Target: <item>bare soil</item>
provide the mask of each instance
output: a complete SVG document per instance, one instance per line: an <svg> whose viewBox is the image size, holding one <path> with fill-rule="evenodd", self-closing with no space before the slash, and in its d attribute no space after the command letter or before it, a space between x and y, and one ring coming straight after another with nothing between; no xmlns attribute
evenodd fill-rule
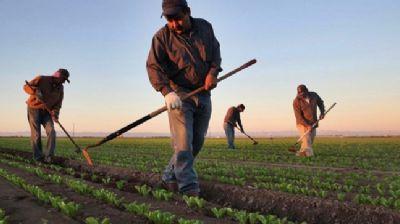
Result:
<svg viewBox="0 0 400 224"><path fill-rule="evenodd" d="M32 196L18 187L11 184L6 180L0 177L0 206L6 213L8 217L7 221L10 223L44 223L71 224L80 223L60 213L55 209L49 206L40 203Z"/></svg>

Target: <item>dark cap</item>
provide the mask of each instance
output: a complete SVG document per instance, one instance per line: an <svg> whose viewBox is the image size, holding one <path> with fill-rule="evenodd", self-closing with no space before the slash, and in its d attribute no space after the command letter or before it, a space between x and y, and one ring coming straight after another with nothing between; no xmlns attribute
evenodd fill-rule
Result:
<svg viewBox="0 0 400 224"><path fill-rule="evenodd" d="M170 16L175 15L182 11L183 9L188 7L187 1L185 0L163 0L162 3L162 8L163 12L162 15L166 16Z"/></svg>
<svg viewBox="0 0 400 224"><path fill-rule="evenodd" d="M240 104L236 107L238 108L242 108L244 110L245 109L245 105L244 104Z"/></svg>
<svg viewBox="0 0 400 224"><path fill-rule="evenodd" d="M57 72L59 72L59 74L65 78L68 83L70 83L69 76L70 75L67 69L60 68Z"/></svg>
<svg viewBox="0 0 400 224"><path fill-rule="evenodd" d="M307 94L308 92L308 88L303 84L302 84L298 86L297 89L297 93L301 95L303 94Z"/></svg>

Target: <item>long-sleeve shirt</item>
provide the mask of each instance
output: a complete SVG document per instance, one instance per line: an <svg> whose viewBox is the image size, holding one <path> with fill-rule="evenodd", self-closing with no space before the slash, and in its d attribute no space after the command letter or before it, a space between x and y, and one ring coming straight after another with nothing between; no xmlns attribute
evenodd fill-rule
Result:
<svg viewBox="0 0 400 224"><path fill-rule="evenodd" d="M26 93L30 95L26 102L28 107L36 109L47 109L53 112L56 117L58 117L61 108L64 95L63 86L62 84L56 84L54 81L54 77L50 76L38 76L29 82L29 85L25 84L23 88ZM40 91L42 95L42 99L38 99L37 92Z"/></svg>
<svg viewBox="0 0 400 224"><path fill-rule="evenodd" d="M325 112L324 102L323 101L317 93L313 92L309 92L307 97L296 96L296 97L293 102L293 107L296 119L296 123L297 125L310 126L314 124L317 120L317 106L319 109L321 114L324 114Z"/></svg>
<svg viewBox="0 0 400 224"><path fill-rule="evenodd" d="M146 64L149 79L155 90L161 92L164 96L172 91L190 91L198 88L204 85L207 74L213 75L217 77L218 73L222 71L221 66L220 45L214 34L213 29L210 23L203 19L195 18L191 18L191 29L187 33L179 34L169 29L167 25L162 28L154 35Z"/></svg>
<svg viewBox="0 0 400 224"><path fill-rule="evenodd" d="M224 121L226 123L230 123L232 125L236 125L236 123L238 124L241 129L243 129L242 122L241 124L240 112L238 108L236 107L230 107L227 112L225 116Z"/></svg>

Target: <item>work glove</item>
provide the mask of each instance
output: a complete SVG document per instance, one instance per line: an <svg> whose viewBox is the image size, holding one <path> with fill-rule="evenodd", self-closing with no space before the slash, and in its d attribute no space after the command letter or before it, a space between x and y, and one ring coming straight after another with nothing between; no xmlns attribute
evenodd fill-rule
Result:
<svg viewBox="0 0 400 224"><path fill-rule="evenodd" d="M207 91L212 89L216 87L217 85L217 79L214 75L208 74L206 77L205 83L204 87Z"/></svg>
<svg viewBox="0 0 400 224"><path fill-rule="evenodd" d="M174 92L171 92L166 95L165 96L165 103L169 111L173 109L180 109L182 106L182 102L178 95Z"/></svg>
<svg viewBox="0 0 400 224"><path fill-rule="evenodd" d="M324 119L324 114L320 114L319 118L320 120Z"/></svg>

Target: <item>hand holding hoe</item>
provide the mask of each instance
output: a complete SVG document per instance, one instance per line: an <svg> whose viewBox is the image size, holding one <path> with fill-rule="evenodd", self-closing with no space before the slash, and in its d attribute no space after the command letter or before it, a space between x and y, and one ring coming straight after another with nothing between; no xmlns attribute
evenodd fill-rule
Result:
<svg viewBox="0 0 400 224"><path fill-rule="evenodd" d="M84 149L82 151L87 153L88 148L93 148L101 145L117 137L135 127L149 120L166 111L168 107L164 106L143 117L124 127L110 134L98 142L94 144L88 146ZM253 59L239 67L228 73L220 77L219 77L217 81L219 82L229 77L242 70L247 68L252 65L256 63L256 59ZM205 90L203 86L189 93L180 99L183 101ZM90 165L94 165L93 164L88 161L89 166Z"/></svg>

